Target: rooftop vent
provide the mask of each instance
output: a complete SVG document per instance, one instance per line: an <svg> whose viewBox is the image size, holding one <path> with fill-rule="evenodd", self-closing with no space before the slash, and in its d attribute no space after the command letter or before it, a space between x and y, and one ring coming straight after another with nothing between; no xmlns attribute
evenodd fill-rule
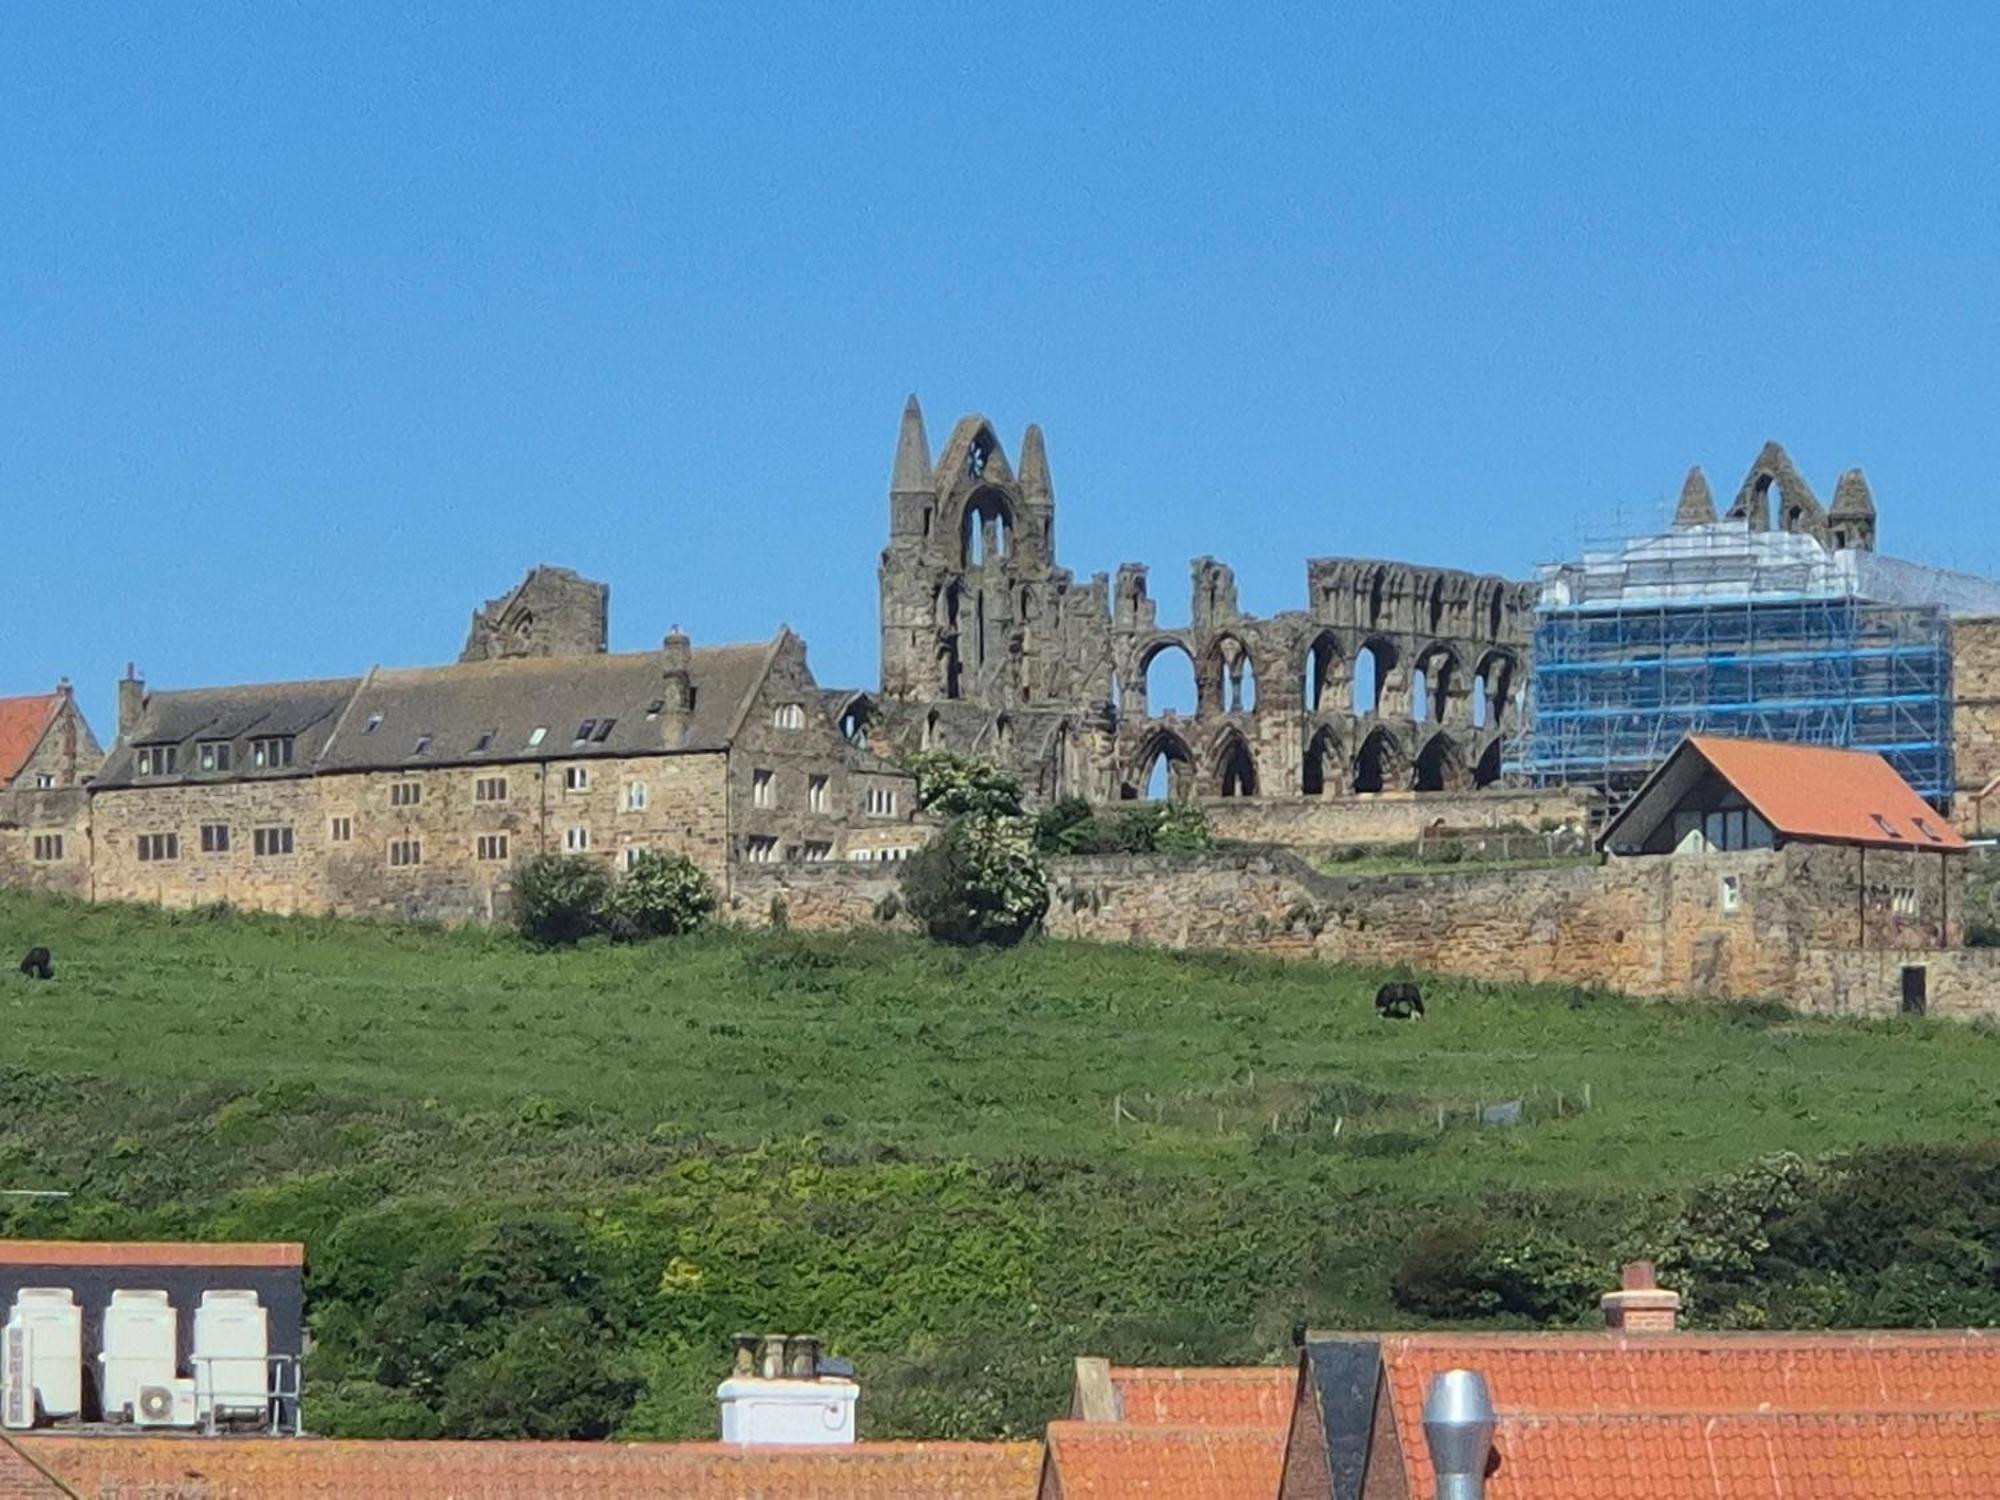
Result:
<svg viewBox="0 0 2000 1500"><path fill-rule="evenodd" d="M821 1340L813 1336L777 1334L738 1334L731 1374L717 1387L722 1441L750 1445L853 1444L859 1391L850 1362L825 1357Z"/></svg>
<svg viewBox="0 0 2000 1500"><path fill-rule="evenodd" d="M1473 1371L1453 1368L1433 1377L1424 1403L1423 1424L1427 1445L1436 1475L1436 1500L1483 1500L1487 1468L1495 1429L1495 1415L1485 1377Z"/></svg>

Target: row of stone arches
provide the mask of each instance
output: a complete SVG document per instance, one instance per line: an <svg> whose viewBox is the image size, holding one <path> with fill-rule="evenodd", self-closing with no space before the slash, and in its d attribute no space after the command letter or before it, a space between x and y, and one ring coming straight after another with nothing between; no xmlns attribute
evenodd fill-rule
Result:
<svg viewBox="0 0 2000 1500"><path fill-rule="evenodd" d="M1420 649L1405 671L1402 652L1395 640L1377 635L1366 638L1349 658L1335 632L1323 629L1308 642L1298 662L1301 704L1307 713L1347 712L1359 717L1407 718L1416 723L1457 723L1488 729L1519 708L1521 687L1518 657L1506 648L1486 648L1467 672L1463 655L1451 644L1436 641ZM1224 632L1208 644L1200 665L1185 639L1171 635L1158 636L1141 648L1133 662L1139 693L1114 682L1114 698L1123 714L1141 719L1173 714L1189 719L1205 712L1254 713L1258 709L1257 668L1253 649L1238 635Z"/></svg>
<svg viewBox="0 0 2000 1500"><path fill-rule="evenodd" d="M1468 744L1442 729L1422 736L1406 736L1385 725L1375 725L1349 749L1332 725L1321 724L1307 741L1295 790L1309 796L1377 793L1388 791L1460 791L1498 783L1503 771L1503 738L1496 733ZM1120 794L1127 799L1178 800L1202 796L1247 797L1270 791L1293 792L1293 786L1266 787L1256 756L1247 740L1232 727L1216 737L1204 756L1197 756L1186 737L1173 728L1159 727L1148 734L1126 766Z"/></svg>

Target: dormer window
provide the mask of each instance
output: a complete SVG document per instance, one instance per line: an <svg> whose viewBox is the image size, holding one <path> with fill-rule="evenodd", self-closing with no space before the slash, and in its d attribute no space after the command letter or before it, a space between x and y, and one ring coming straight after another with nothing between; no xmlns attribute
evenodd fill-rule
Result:
<svg viewBox="0 0 2000 1500"><path fill-rule="evenodd" d="M252 739L251 744L251 764L258 769L289 767L294 763L294 741L292 736L274 736Z"/></svg>
<svg viewBox="0 0 2000 1500"><path fill-rule="evenodd" d="M230 769L232 746L229 741L206 741L199 744L197 750L198 767L201 771L209 773L226 772Z"/></svg>
<svg viewBox="0 0 2000 1500"><path fill-rule="evenodd" d="M175 772L177 760L177 744L140 746L137 755L138 774L142 776L167 775Z"/></svg>

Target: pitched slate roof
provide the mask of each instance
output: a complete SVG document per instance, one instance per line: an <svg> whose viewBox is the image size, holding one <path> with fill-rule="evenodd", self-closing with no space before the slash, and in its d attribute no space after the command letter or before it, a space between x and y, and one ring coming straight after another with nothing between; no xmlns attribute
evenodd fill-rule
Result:
<svg viewBox="0 0 2000 1500"><path fill-rule="evenodd" d="M1041 1495L1066 1500L1269 1500L1277 1494L1284 1456L1285 1438L1282 1424L1244 1427L1164 1426L1076 1421L1049 1423Z"/></svg>
<svg viewBox="0 0 2000 1500"><path fill-rule="evenodd" d="M43 695L0 698L0 787L6 786L18 774L40 744L60 709L63 699L59 692Z"/></svg>
<svg viewBox="0 0 2000 1500"><path fill-rule="evenodd" d="M332 1500L612 1500L625 1496L687 1500L1033 1500L1040 1458L1039 1444L867 1443L841 1447L775 1448L706 1443L668 1444L365 1441L263 1438L33 1436L18 1440L20 1450L76 1493L97 1500Z"/></svg>
<svg viewBox="0 0 2000 1500"><path fill-rule="evenodd" d="M512 658L427 668L376 670L362 684L318 766L325 771L350 771L498 760L536 760L723 749L731 742L751 693L761 684L783 637L767 643L692 650L689 673L696 700L686 733L676 745L666 745L655 705L663 700L662 659L657 651L579 657ZM578 745L575 735L587 720L593 725L591 739ZM495 736L485 752L476 749L483 734ZM596 737L607 720L613 724L608 737ZM537 728L545 732L540 744L530 743Z"/></svg>
<svg viewBox="0 0 2000 1500"><path fill-rule="evenodd" d="M1693 784L1703 765L1727 781L1782 838L1905 849L1965 851L1967 844L1877 753L1711 736L1690 736L1673 752L1600 836L1599 846L1618 850L1637 846Z"/></svg>
<svg viewBox="0 0 2000 1500"><path fill-rule="evenodd" d="M1110 1380L1119 1399L1120 1421L1130 1425L1251 1427L1262 1426L1281 1431L1288 1421L1298 1381L1297 1371L1291 1367L1193 1368L1110 1367Z"/></svg>
<svg viewBox="0 0 2000 1500"><path fill-rule="evenodd" d="M199 741L226 740L239 744L252 738L290 736L294 741L293 765L260 770L249 765L247 753L238 753L226 778L305 776L361 680L352 677L284 683L261 684L147 693L138 722L120 738L94 783L99 788L129 785L136 781L137 746L171 744L181 746L175 774L146 777L147 786L199 780L193 748Z"/></svg>
<svg viewBox="0 0 2000 1500"><path fill-rule="evenodd" d="M1429 1494L1435 1483L1421 1426L1422 1402L1432 1377L1448 1368L1470 1368L1486 1376L1499 1417L1486 1500L1539 1500L1572 1493L1622 1500L1850 1500L2000 1494L2000 1333L1855 1333L1816 1335L1409 1335L1384 1338L1382 1369L1412 1494Z"/></svg>

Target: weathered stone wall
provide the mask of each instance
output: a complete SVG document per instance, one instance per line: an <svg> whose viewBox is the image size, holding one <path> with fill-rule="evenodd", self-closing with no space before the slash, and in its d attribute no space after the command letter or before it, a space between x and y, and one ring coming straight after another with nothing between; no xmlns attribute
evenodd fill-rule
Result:
<svg viewBox="0 0 2000 1500"><path fill-rule="evenodd" d="M1413 841L1427 832L1507 827L1537 830L1547 826L1578 828L1586 826L1589 809L1581 794L1555 789L1544 791L1497 789L1475 793L1387 793L1371 796L1208 798L1202 802L1215 836L1228 841L1305 848Z"/></svg>
<svg viewBox="0 0 2000 1500"><path fill-rule="evenodd" d="M38 790L31 783L0 791L0 886L86 898L91 894L91 834L88 795L80 786ZM37 839L41 839L42 858L37 858ZM60 841L59 850L48 842L52 838Z"/></svg>
<svg viewBox="0 0 2000 1500"><path fill-rule="evenodd" d="M1386 965L1488 980L1565 983L1644 995L1798 999L1804 953L1818 946L1932 946L1959 941L1962 871L1934 856L1795 846L1783 851L1615 861L1535 870L1462 870L1422 875L1331 878L1288 854L1087 858L1058 862L1048 928L1057 936L1173 947L1210 947Z"/></svg>
<svg viewBox="0 0 2000 1500"><path fill-rule="evenodd" d="M503 914L514 862L541 852L566 850L572 829L584 831L587 851L621 867L627 849L686 853L726 893L729 873L725 754L719 753L493 765L108 790L93 797L97 898L185 906L220 901L259 910L447 920L484 920ZM139 860L139 836L162 831L179 835L179 858L165 862ZM291 854L256 854L255 829L290 826L294 839ZM227 852L202 851L203 824L228 826ZM505 859L479 859L478 839L503 834L509 839ZM416 863L392 865L392 844L415 841ZM477 799L479 781L503 781L506 795L488 802ZM565 773L574 764L588 771L584 787L567 789ZM417 787L416 801L397 800L396 786ZM337 819L348 837L336 840Z"/></svg>
<svg viewBox="0 0 2000 1500"><path fill-rule="evenodd" d="M1901 1012L1905 968L1915 967L1923 970L1926 1014L1957 1019L2000 1019L2000 949L1951 949L1915 948L1874 950L1861 952L1817 948L1804 956L1795 1004L1817 1013L1864 1016L1889 1016Z"/></svg>
<svg viewBox="0 0 2000 1500"><path fill-rule="evenodd" d="M736 860L754 859L758 840L768 840L775 860L843 859L850 849L913 848L923 840L916 830L915 778L849 745L828 710L808 666L805 649L795 636L787 636L745 715L731 757L729 799ZM893 799L894 812L870 812L871 790ZM756 783L767 772L769 786L761 802ZM816 778L824 784L815 807L813 785Z"/></svg>
<svg viewBox="0 0 2000 1500"><path fill-rule="evenodd" d="M765 927L779 924L802 931L839 931L878 928L914 930L900 910L900 869L895 863L824 864L741 868L723 912L725 919L742 926Z"/></svg>
<svg viewBox="0 0 2000 1500"><path fill-rule="evenodd" d="M1953 805L1954 822L1967 833L2000 833L2000 793L1987 805L1980 804L1977 794L2000 775L2000 617L1954 619L1951 628L1954 703L1953 718L1956 794Z"/></svg>

